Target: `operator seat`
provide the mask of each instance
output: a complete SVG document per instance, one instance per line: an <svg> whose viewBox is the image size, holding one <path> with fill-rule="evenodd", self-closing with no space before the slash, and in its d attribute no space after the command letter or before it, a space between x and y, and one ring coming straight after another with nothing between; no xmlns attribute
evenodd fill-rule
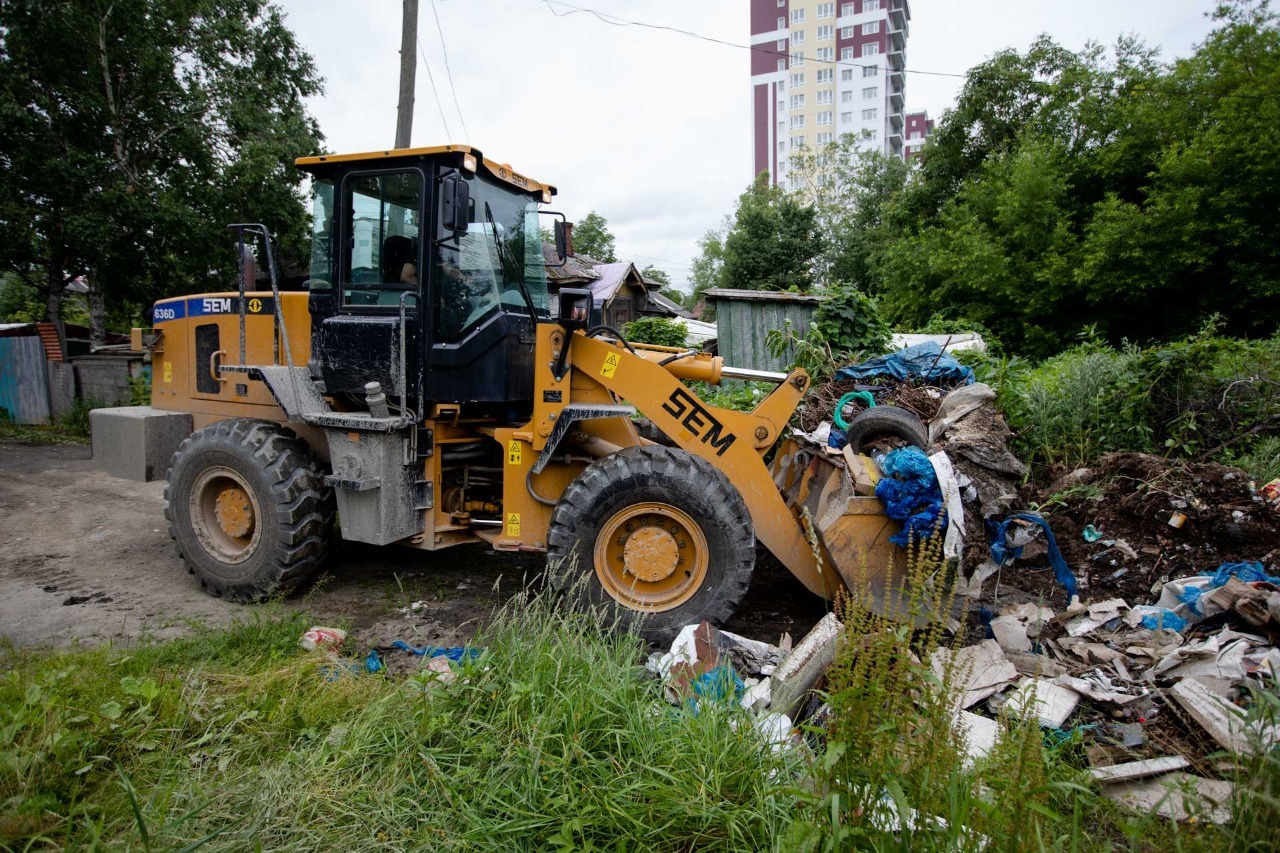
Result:
<svg viewBox="0 0 1280 853"><path fill-rule="evenodd" d="M409 283L403 280L406 265L410 265L414 268L412 272L415 280L417 275L417 257L413 242L410 238L400 235L393 235L386 238L383 242L381 258L382 283L398 285Z"/></svg>

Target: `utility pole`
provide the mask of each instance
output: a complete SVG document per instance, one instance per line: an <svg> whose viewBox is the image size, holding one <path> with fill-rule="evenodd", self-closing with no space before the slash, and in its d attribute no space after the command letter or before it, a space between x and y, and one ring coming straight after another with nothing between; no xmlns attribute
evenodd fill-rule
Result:
<svg viewBox="0 0 1280 853"><path fill-rule="evenodd" d="M394 148L408 148L411 142L416 68L416 43L418 8L418 0L403 0L402 39L400 53L399 97Z"/></svg>

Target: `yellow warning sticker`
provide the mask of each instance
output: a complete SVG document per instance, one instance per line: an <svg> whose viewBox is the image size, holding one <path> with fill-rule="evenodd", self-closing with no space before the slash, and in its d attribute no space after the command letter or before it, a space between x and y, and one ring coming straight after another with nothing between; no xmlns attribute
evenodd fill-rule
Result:
<svg viewBox="0 0 1280 853"><path fill-rule="evenodd" d="M172 383L172 363L167 361L163 362L163 381L166 383Z"/></svg>
<svg viewBox="0 0 1280 853"><path fill-rule="evenodd" d="M505 535L516 537L520 536L520 513L508 513L506 516Z"/></svg>
<svg viewBox="0 0 1280 853"><path fill-rule="evenodd" d="M508 455L507 460L509 465L520 465L522 456L521 442L517 440L510 440L508 446Z"/></svg>
<svg viewBox="0 0 1280 853"><path fill-rule="evenodd" d="M600 374L606 378L612 378L617 370L619 358L617 353L609 353L605 359Z"/></svg>

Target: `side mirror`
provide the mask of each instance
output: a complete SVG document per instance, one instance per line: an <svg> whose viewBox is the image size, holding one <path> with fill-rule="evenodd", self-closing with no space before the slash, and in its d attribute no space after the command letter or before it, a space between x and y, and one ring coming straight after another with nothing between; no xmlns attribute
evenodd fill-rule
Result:
<svg viewBox="0 0 1280 853"><path fill-rule="evenodd" d="M441 221L444 228L453 232L464 232L468 229L470 201L469 186L457 171L444 178L442 185Z"/></svg>
<svg viewBox="0 0 1280 853"><path fill-rule="evenodd" d="M558 321L561 326L567 330L586 329L589 324L592 305L592 294L590 290L584 289L562 288L559 292L559 314Z"/></svg>
<svg viewBox="0 0 1280 853"><path fill-rule="evenodd" d="M567 242L563 220L556 220L554 223L554 237L556 250L558 259L562 260L567 258Z"/></svg>

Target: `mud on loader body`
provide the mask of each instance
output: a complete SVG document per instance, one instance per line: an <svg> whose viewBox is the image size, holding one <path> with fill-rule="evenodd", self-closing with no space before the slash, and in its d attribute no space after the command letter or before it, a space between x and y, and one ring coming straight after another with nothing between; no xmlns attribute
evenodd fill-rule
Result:
<svg viewBox="0 0 1280 853"><path fill-rule="evenodd" d="M308 293L280 292L272 265L272 290L184 296L156 303L152 330L135 330L135 345L153 354L152 406L94 411L94 451L115 474L155 480L166 467L169 529L187 566L211 593L251 602L297 583L320 566L332 538L433 550L482 541L502 551L546 552L557 582L584 601L617 607L622 621L658 638L689 622L726 620L749 587L757 537L813 593L829 598L852 583L860 566L882 576L897 552L886 540L896 529L876 499L851 495L831 461L787 444L765 465L809 383L803 370L784 375L735 370L705 353L625 343L614 330L593 326L590 291L562 289L554 309L548 294L538 210L556 191L464 145L299 159L315 180L312 267ZM774 379L778 387L749 414L706 405L683 381L729 378ZM661 446L640 437L632 418L645 415L676 447Z"/></svg>

